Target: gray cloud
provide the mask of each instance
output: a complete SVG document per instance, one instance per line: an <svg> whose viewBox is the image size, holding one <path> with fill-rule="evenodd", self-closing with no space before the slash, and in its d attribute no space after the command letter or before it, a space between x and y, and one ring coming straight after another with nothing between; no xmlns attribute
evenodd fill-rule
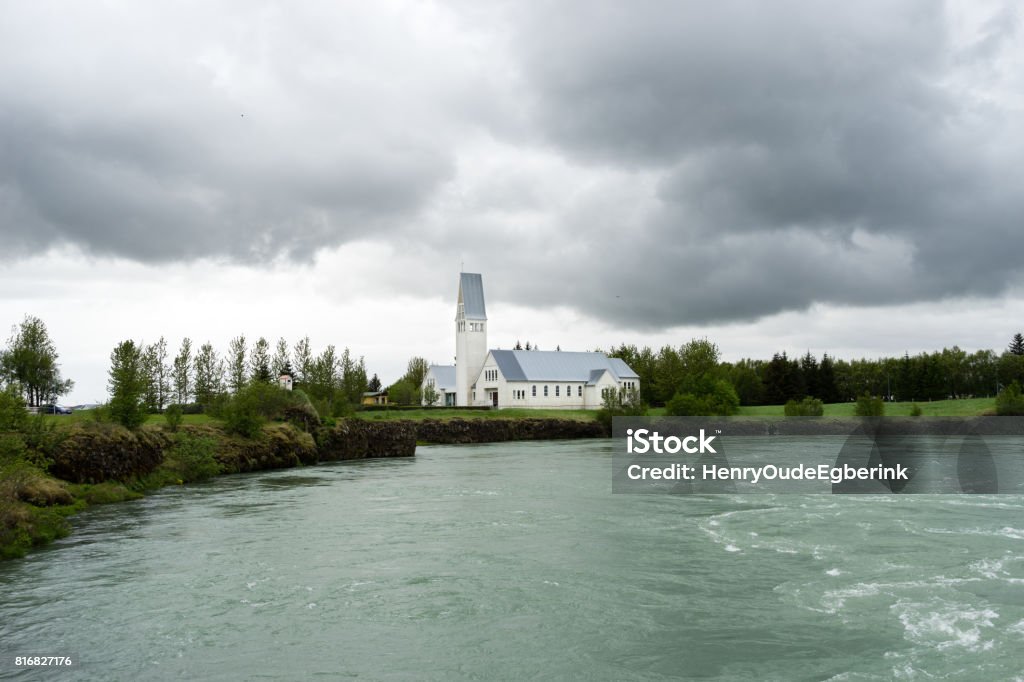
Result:
<svg viewBox="0 0 1024 682"><path fill-rule="evenodd" d="M203 3L184 11L88 8L60 23L45 4L34 4L0 27L0 43L11 58L0 61L0 257L16 257L67 241L87 251L152 262L217 257L257 263L283 256L300 259L353 240L377 239L390 243L408 266L377 285L450 296L451 278L437 276L439 266L485 271L490 296L532 306L570 305L606 321L646 328L755 318L820 303L870 305L996 294L1022 274L1015 244L1024 202L1014 170L1021 155L1019 13L1010 3L964 27L947 5L921 0L836 4L787 1L775 3L563 2L403 7L307 5L304 10Z"/></svg>
<svg viewBox="0 0 1024 682"><path fill-rule="evenodd" d="M689 4L650 1L641 3L552 3L519 16L517 26L526 79L537 94L534 113L539 134L581 165L656 173L657 191L630 198L648 207L642 219L614 207L600 219L561 214L562 227L580 246L578 259L545 261L545 282L521 294L536 304L550 299L553 278L574 295L572 299L593 314L646 327L750 318L825 303L884 304L967 295L994 295L1019 278L1022 269L1014 247L1024 204L1013 170L1023 142L1007 82L993 75L993 59L1019 63L1019 55L1006 52L1008 37L1018 31L1015 10L1008 6L982 21L975 40L954 46L952 20L938 3L918 1L837 5L805 2Z"/></svg>

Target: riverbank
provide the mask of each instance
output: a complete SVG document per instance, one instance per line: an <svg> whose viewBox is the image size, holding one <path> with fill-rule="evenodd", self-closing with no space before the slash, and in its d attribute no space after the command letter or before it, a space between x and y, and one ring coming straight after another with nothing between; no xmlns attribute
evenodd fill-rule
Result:
<svg viewBox="0 0 1024 682"><path fill-rule="evenodd" d="M108 422L74 420L44 430L44 434L5 434L7 454L0 457L0 558L21 557L30 549L67 535L72 530L67 518L89 506L136 499L161 487L201 481L217 475L299 467L324 462L373 458L414 456L417 443L446 444L468 444L511 441L598 438L608 435L596 421L567 418L508 418L468 419L453 417L445 419L345 419L307 432L290 423L267 424L256 439L230 434L218 421L208 419L182 425L174 432L165 425L151 423L133 431Z"/></svg>
<svg viewBox="0 0 1024 682"><path fill-rule="evenodd" d="M372 423L350 419L308 433L287 422L267 425L256 439L229 434L219 423L189 424L172 431L165 426L147 425L134 432L112 423L81 421L35 433L6 433L0 443L0 558L21 557L30 549L70 533L69 517L91 505L131 500L163 486L201 481L216 475L295 467L330 461L386 457L407 457L415 455L417 433L409 422Z"/></svg>

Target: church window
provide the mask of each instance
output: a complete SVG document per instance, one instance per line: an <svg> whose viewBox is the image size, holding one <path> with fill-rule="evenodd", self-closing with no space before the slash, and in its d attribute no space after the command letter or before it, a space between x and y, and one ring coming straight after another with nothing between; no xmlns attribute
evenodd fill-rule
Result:
<svg viewBox="0 0 1024 682"><path fill-rule="evenodd" d="M559 397L560 393L560 386L556 385L555 388L555 396L558 397Z"/></svg>
<svg viewBox="0 0 1024 682"><path fill-rule="evenodd" d="M548 385L545 385L543 389L543 393L544 397L547 397L548 395Z"/></svg>
<svg viewBox="0 0 1024 682"><path fill-rule="evenodd" d="M537 396L537 387L538 386L534 385L532 387L532 396L535 397Z"/></svg>
<svg viewBox="0 0 1024 682"><path fill-rule="evenodd" d="M566 395L567 397L571 397L571 386L567 385L566 388Z"/></svg>
<svg viewBox="0 0 1024 682"><path fill-rule="evenodd" d="M581 397L582 397L583 393L583 388L582 383L578 388L578 396Z"/></svg>

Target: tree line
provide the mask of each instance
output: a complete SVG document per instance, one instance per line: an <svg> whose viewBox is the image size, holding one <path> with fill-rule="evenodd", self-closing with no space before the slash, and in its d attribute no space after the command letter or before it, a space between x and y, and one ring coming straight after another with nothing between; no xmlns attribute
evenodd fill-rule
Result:
<svg viewBox="0 0 1024 682"><path fill-rule="evenodd" d="M284 338L279 338L274 347L262 336L250 345L244 335L233 337L223 355L209 342L195 346L190 338L184 338L175 355L171 357L165 337L148 345L128 339L117 345L111 355L111 395L116 395L115 388L125 383L136 385L140 391L141 403L149 412L161 412L169 405L196 406L197 410L208 408L254 383L276 384L281 375L291 376L294 387L304 391L320 413L326 416L339 416L350 411L352 406L358 404L368 385L364 357L355 358L347 347L339 353L334 345L328 345L318 354L314 352L308 335L290 346Z"/></svg>
<svg viewBox="0 0 1024 682"><path fill-rule="evenodd" d="M677 347L665 346L656 351L649 347L623 344L605 351L611 356L621 358L635 370L640 378L641 399L651 405L666 405L678 395L693 391L696 384L707 394L718 381L731 385L741 405L778 405L812 396L826 403L853 401L864 394L895 401L924 401L974 397L992 397L1013 383L1024 384L1024 335L1014 334L1006 351L999 354L989 349L968 353L956 346L939 351L873 359L841 360L824 353L820 358L810 352L794 359L785 352L776 353L769 359L743 359L733 363L721 361L717 346L706 340L695 340Z"/></svg>

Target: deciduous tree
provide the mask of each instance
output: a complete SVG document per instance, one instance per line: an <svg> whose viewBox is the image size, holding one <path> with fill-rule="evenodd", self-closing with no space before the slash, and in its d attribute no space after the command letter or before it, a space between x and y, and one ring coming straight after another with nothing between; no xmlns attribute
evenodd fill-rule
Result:
<svg viewBox="0 0 1024 682"><path fill-rule="evenodd" d="M109 372L108 388L111 397L109 407L111 417L117 422L129 428L136 428L146 421L145 395L147 388L147 374L141 345L131 340L126 340L117 345L111 355L111 366Z"/></svg>

